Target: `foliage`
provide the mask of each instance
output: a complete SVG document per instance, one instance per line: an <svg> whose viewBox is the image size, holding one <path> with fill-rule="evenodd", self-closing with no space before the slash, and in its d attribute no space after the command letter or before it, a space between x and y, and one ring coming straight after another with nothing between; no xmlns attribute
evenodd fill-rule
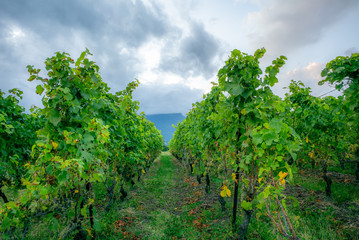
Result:
<svg viewBox="0 0 359 240"><path fill-rule="evenodd" d="M231 181L234 186L233 220L235 225L236 220L239 179L244 183L241 204L246 217L240 228L240 233L243 238L246 233L252 212L256 208L262 208L266 200L273 199L275 204L280 204L277 199L285 197L280 193L284 188L284 177L278 176L279 171L292 172L291 167L285 162L289 155L295 158L299 147L299 138L292 128L283 121L283 114L285 107L285 103L272 93L270 89L277 81L276 75L284 64L285 57L281 56L266 68L264 78L259 65L259 60L265 53L265 49L258 49L253 56L243 53L238 50L233 50L225 66L218 71L219 85L212 88L212 92L205 96L203 101L195 104L185 120L178 126L173 139L170 143L170 149L175 156L200 159L205 162L204 166L214 166L226 173L229 168L232 173L232 181L228 179L226 174L223 184L221 193L222 197L231 195L228 189L228 181ZM221 151L217 156L213 156L216 149ZM292 237L295 237L292 226ZM268 208L268 214L272 211ZM213 161L218 158L219 162ZM196 163L191 160L190 164ZM285 214L285 209L281 209Z"/></svg>
<svg viewBox="0 0 359 240"><path fill-rule="evenodd" d="M1 189L4 185L9 189L19 188L21 184L21 178L26 172L25 164L33 161L30 159L31 147L35 142L36 138L36 132L40 127L40 119L33 114L26 114L23 107L19 105L19 99L22 99L22 92L18 89L11 89L7 97L5 97L5 93L0 91L0 193L5 203L9 200Z"/></svg>
<svg viewBox="0 0 359 240"><path fill-rule="evenodd" d="M297 164L301 167L304 163L311 162L314 169L315 164L322 167L325 180L327 184L326 192L330 196L331 192L330 187L331 181L327 174L327 167L330 165L336 165L342 157L346 155L350 144L348 140L348 127L345 120L348 118L345 102L342 96L335 98L330 96L323 98L311 97L309 88L305 88L303 83L292 81L289 87L290 92L286 95L287 107L286 120L297 132L302 140L303 144L302 150L297 160Z"/></svg>
<svg viewBox="0 0 359 240"><path fill-rule="evenodd" d="M31 219L40 217L53 224L53 229L64 225L59 237L64 238L71 236L82 238L87 235L95 238L96 231L99 227L94 218L94 207L99 199L93 190L93 183L110 183L109 200L113 200L113 194L114 185L118 182L123 183L131 181L133 177L140 177L159 154L162 147L163 141L159 131L142 115L137 115L138 103L132 100L132 93L139 81L131 82L126 89L115 94L109 93L109 88L102 80L99 74L99 67L86 57L91 53L86 49L75 62L67 53L58 53L45 61L48 78L39 76L40 70L31 66L27 67L30 74L29 81L37 80L41 82L36 88L36 94L43 94L42 102L44 107L37 112L44 118L43 128L38 131L36 144L32 148L31 155L33 159L32 163L26 164L27 172L21 180L26 189L19 200L7 203L0 209L2 221L1 230L11 234L15 228L24 228L25 235Z"/></svg>
<svg viewBox="0 0 359 240"><path fill-rule="evenodd" d="M344 57L340 56L333 60L328 63L322 72L322 77L326 77L319 83L322 84L328 82L335 85L336 89L340 90L345 87L344 94L347 106L348 106L348 123L349 131L354 133L351 140L356 149L355 151L355 156L357 163L356 175L356 179L359 180L359 113L359 53L355 53L350 56Z"/></svg>

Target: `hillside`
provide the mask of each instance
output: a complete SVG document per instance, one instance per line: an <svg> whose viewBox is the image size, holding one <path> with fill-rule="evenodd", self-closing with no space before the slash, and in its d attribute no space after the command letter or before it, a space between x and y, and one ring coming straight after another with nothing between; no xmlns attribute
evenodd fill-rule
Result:
<svg viewBox="0 0 359 240"><path fill-rule="evenodd" d="M185 116L180 113L174 113L172 114L156 114L146 115L147 119L155 124L156 128L157 128L162 131L161 132L163 136L166 145L168 145L169 141L170 141L176 129L172 127L172 125L176 125L175 126L185 118Z"/></svg>

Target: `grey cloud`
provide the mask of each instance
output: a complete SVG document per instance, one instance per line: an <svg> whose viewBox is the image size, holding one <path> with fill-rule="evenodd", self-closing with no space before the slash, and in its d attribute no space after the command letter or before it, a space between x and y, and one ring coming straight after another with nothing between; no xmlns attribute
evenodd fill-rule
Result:
<svg viewBox="0 0 359 240"><path fill-rule="evenodd" d="M184 32L182 28L169 23L167 14L161 7L160 3L146 1L112 0L99 1L91 0L69 0L57 1L35 0L30 1L24 0L5 0L0 2L0 71L2 75L0 79L0 89L4 91L16 87L24 91L24 98L22 102L27 109L33 104L39 105L41 97L35 94L35 87L38 83L26 81L28 77L26 65L33 65L37 68L44 68L44 62L47 57L51 57L57 51L64 51L70 53L75 60L86 47L93 53L92 59L99 65L102 78L111 88L113 92L121 90L131 81L135 79L142 71L141 61L136 54L142 45L154 39L163 42L165 46L162 53L161 66L154 71L162 72L166 71L183 76L199 76L212 77L217 70L216 62L220 55L221 50L219 41L204 29L201 23L188 20L190 31L187 37L183 37ZM173 85L161 85L157 83L150 85L140 85L137 96L143 103L141 109L149 113L178 112L187 112L193 102L201 99L202 91L191 89L181 84ZM9 40L9 36L14 27L22 31L24 36ZM178 55L172 56L173 51L178 51ZM45 75L46 70L40 74Z"/></svg>
<svg viewBox="0 0 359 240"><path fill-rule="evenodd" d="M55 1L37 0L32 1L21 0L17 1L2 1L0 4L0 14L3 18L32 30L44 38L53 39L59 36L69 34L69 30L77 30L86 31L89 39L102 39L109 36L113 39L122 41L131 46L139 46L151 36L157 37L162 36L168 31L168 26L165 15L158 7L154 6L150 9L145 6L141 0L135 2L123 0L119 1L107 1L101 2L90 0L86 1L72 0Z"/></svg>
<svg viewBox="0 0 359 240"><path fill-rule="evenodd" d="M102 22L100 17L92 7L91 9L92 4L86 4L86 1L55 1L51 2L44 0L38 0L32 1L20 0L18 1L2 1L1 4L0 13L3 18L20 25L25 28L32 30L43 37L53 38L59 35L68 33L65 29L80 27L90 29L99 29L96 25Z"/></svg>
<svg viewBox="0 0 359 240"><path fill-rule="evenodd" d="M76 0L52 1L40 0L28 1L24 0L14 1L6 0L0 2L0 71L2 75L0 79L0 88L4 91L16 87L24 90L24 104L28 108L33 103L38 104L41 97L34 95L36 83L26 83L28 76L26 65L34 65L38 68L44 68L43 61L57 51L64 51L70 53L75 60L86 47L94 54L93 58L100 67L101 75L104 81L108 83L113 92L121 90L136 77L135 65L139 65L139 61L133 53L151 38L164 38L174 27L168 24L165 13L156 5L149 7L141 1L104 1L100 2L92 0L84 1ZM15 26L24 32L25 37L16 41L9 40L10 32ZM119 54L122 48L130 49L130 54Z"/></svg>
<svg viewBox="0 0 359 240"><path fill-rule="evenodd" d="M184 114L188 112L191 108L193 103L202 99L203 91L196 89L191 89L188 87L181 84L173 84L169 85L163 84L154 84L148 85L144 84L140 84L138 88L134 92L134 99L140 100L140 110L145 110L146 114L171 113L180 113Z"/></svg>
<svg viewBox="0 0 359 240"><path fill-rule="evenodd" d="M293 1L283 0L274 0L272 5L267 9L257 13L251 16L251 20L257 25L261 32L252 33L247 37L251 39L252 44L264 46L276 52L287 54L287 51L318 42L321 38L328 27L334 24L349 12L358 10L358 0L352 0L341 1L333 0L318 0L314 1L310 0Z"/></svg>
<svg viewBox="0 0 359 240"><path fill-rule="evenodd" d="M359 53L359 50L357 48L353 47L350 48L345 51L345 55L348 56L350 56L354 53Z"/></svg>
<svg viewBox="0 0 359 240"><path fill-rule="evenodd" d="M191 22L191 34L183 39L175 39L180 36L173 36L174 44L173 45L169 45L164 49L162 61L160 67L162 70L171 72L182 75L183 77L196 76L203 74L208 78L212 76L217 69L216 60L218 60L221 53L220 42L213 36L205 30L203 25L197 22ZM174 47L180 49L177 55L173 56L172 52ZM166 54L167 51L171 54Z"/></svg>
<svg viewBox="0 0 359 240"><path fill-rule="evenodd" d="M111 92L116 92L125 88L129 82L134 80L136 78L136 74L135 70L130 67L135 64L136 60L128 56L123 56L115 55L111 57L110 62L106 63L100 60L96 60L96 53L94 53L94 58L100 68L100 73L102 78L104 82L108 83L111 88Z"/></svg>

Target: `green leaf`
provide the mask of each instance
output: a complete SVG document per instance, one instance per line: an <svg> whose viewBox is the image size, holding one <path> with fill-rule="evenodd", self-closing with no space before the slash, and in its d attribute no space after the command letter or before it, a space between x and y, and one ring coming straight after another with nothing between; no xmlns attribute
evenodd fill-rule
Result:
<svg viewBox="0 0 359 240"><path fill-rule="evenodd" d="M16 208L16 203L12 201L11 201L7 203L6 202L6 207L15 208Z"/></svg>
<svg viewBox="0 0 359 240"><path fill-rule="evenodd" d="M283 127L284 124L283 123L281 119L276 118L271 120L269 125L270 125L271 128L275 129L277 133L280 132Z"/></svg>
<svg viewBox="0 0 359 240"><path fill-rule="evenodd" d="M94 180L100 182L104 181L103 180L102 178L103 178L101 174L95 173L93 175Z"/></svg>
<svg viewBox="0 0 359 240"><path fill-rule="evenodd" d="M42 189L41 187L40 194L42 196L49 194L48 193L48 189L44 187Z"/></svg>
<svg viewBox="0 0 359 240"><path fill-rule="evenodd" d="M257 153L258 157L261 157L265 154L265 150L260 147L257 148Z"/></svg>
<svg viewBox="0 0 359 240"><path fill-rule="evenodd" d="M273 141L277 140L277 134L276 136L275 132L269 131L271 132L268 132L263 135L263 139L269 147L271 145Z"/></svg>
<svg viewBox="0 0 359 240"><path fill-rule="evenodd" d="M44 89L42 86L43 85L37 85L36 89L36 93L40 95L43 93Z"/></svg>
<svg viewBox="0 0 359 240"><path fill-rule="evenodd" d="M267 187L263 190L264 198L267 199L271 193L271 191L272 185L267 185Z"/></svg>
<svg viewBox="0 0 359 240"><path fill-rule="evenodd" d="M72 91L67 87L63 88L62 91L66 94L68 94Z"/></svg>
<svg viewBox="0 0 359 240"><path fill-rule="evenodd" d="M264 201L262 202L257 203L256 208L261 210L261 208L262 210L265 205L265 202ZM260 214L262 213L258 213L256 214Z"/></svg>
<svg viewBox="0 0 359 240"><path fill-rule="evenodd" d="M294 161L297 159L297 154L291 151L290 154Z"/></svg>
<svg viewBox="0 0 359 240"><path fill-rule="evenodd" d="M85 57L87 52L88 51L83 51L85 52L82 52L80 56L77 60L75 64L76 67L80 67L79 66L81 62L81 60L82 62Z"/></svg>
<svg viewBox="0 0 359 240"><path fill-rule="evenodd" d="M241 161L238 166L244 171L247 172L248 170L248 166L243 162L245 161Z"/></svg>
<svg viewBox="0 0 359 240"><path fill-rule="evenodd" d="M241 202L241 204L242 208L246 210L252 210L252 202L248 202L244 200Z"/></svg>
<svg viewBox="0 0 359 240"><path fill-rule="evenodd" d="M65 170L63 171L62 171L60 175L58 175L59 184L60 183L67 182L68 178L68 174L66 170Z"/></svg>
<svg viewBox="0 0 359 240"><path fill-rule="evenodd" d="M287 171L289 174L291 181L293 178L293 174L292 169L288 163L285 163L285 168L286 166Z"/></svg>
<svg viewBox="0 0 359 240"><path fill-rule="evenodd" d="M262 143L263 139L263 135L260 133L255 133L253 134L252 135L253 143L256 145L260 145Z"/></svg>
<svg viewBox="0 0 359 240"><path fill-rule="evenodd" d="M92 81L97 84L99 81L98 77L94 74L92 74L91 77Z"/></svg>
<svg viewBox="0 0 359 240"><path fill-rule="evenodd" d="M83 215L86 219L87 217L87 206L86 206L82 208L81 211L81 215Z"/></svg>
<svg viewBox="0 0 359 240"><path fill-rule="evenodd" d="M247 88L245 89L244 90L242 96L243 97L246 99L253 94L253 91L251 89Z"/></svg>
<svg viewBox="0 0 359 240"><path fill-rule="evenodd" d="M323 77L326 77L328 75L329 71L329 69L325 68L324 68L321 73L322 78ZM323 85L323 83L320 83L320 85ZM321 81L321 82L325 82L323 81L325 80Z"/></svg>
<svg viewBox="0 0 359 240"><path fill-rule="evenodd" d="M86 159L86 162L93 162L91 161L95 158L94 157L90 152L86 151L81 151L81 157L82 159ZM80 164L81 164L82 161L77 162Z"/></svg>
<svg viewBox="0 0 359 240"><path fill-rule="evenodd" d="M27 203L29 199L27 194L25 193L21 196L20 201L22 204L26 204Z"/></svg>
<svg viewBox="0 0 359 240"><path fill-rule="evenodd" d="M92 143L94 141L94 137L89 133L85 133L83 137L83 140L85 144Z"/></svg>
<svg viewBox="0 0 359 240"><path fill-rule="evenodd" d="M36 79L36 75L31 75L28 80L29 81L31 82L32 81L35 79Z"/></svg>
<svg viewBox="0 0 359 240"><path fill-rule="evenodd" d="M225 91L229 92L232 96L241 96L243 94L244 90L244 88L238 84L236 83L230 83L226 82L225 85Z"/></svg>
<svg viewBox="0 0 359 240"><path fill-rule="evenodd" d="M55 126L57 126L59 122L60 122L62 118L59 111L58 111L54 109L54 110L51 111L48 116L48 120Z"/></svg>
<svg viewBox="0 0 359 240"><path fill-rule="evenodd" d="M344 69L345 71L345 67L339 67L335 69L334 72L337 73L341 73Z"/></svg>
<svg viewBox="0 0 359 240"><path fill-rule="evenodd" d="M90 94L87 92L82 91L81 93L84 99L86 100L90 100L91 98Z"/></svg>
<svg viewBox="0 0 359 240"><path fill-rule="evenodd" d="M74 100L73 99L73 98L72 94L66 94L64 97L65 100L68 101Z"/></svg>
<svg viewBox="0 0 359 240"><path fill-rule="evenodd" d="M259 170L258 176L261 176L265 169L262 167L260 167Z"/></svg>
<svg viewBox="0 0 359 240"><path fill-rule="evenodd" d="M10 227L10 223L11 223L9 218L7 217L8 216L4 217L2 221L1 228L3 230L8 230Z"/></svg>

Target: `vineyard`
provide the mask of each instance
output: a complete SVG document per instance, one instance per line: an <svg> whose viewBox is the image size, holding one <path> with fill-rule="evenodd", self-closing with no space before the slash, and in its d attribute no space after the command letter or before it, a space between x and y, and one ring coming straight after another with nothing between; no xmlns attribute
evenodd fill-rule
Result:
<svg viewBox="0 0 359 240"><path fill-rule="evenodd" d="M323 79L320 84L328 82L344 92L343 96L336 98L328 96L323 98L311 96L310 89L305 87L300 81L292 81L289 87L289 92L283 100L272 93L271 89L278 81L276 76L287 59L282 55L263 71L259 65L259 61L265 53L265 49L258 49L252 56L234 49L225 64L218 72L218 81L200 103L196 102L184 121L179 124L170 145L170 151L174 156L187 164L190 172L197 176L199 184L204 177L206 193L210 192L212 182L220 182L219 200L224 211L228 201L234 202L230 206L232 213L232 224L235 238L244 239L247 235L250 225L266 216L281 235L289 239L298 239L302 236L299 218L290 213L290 209L299 204L292 194L286 194L287 185L296 181L297 172L306 169L309 165L313 169L320 169L327 197L331 198L334 193L332 174L328 174L328 169L340 165L344 170L346 165L351 165L350 172L356 176L356 187L359 180L359 150L358 146L359 120L359 54L354 54L350 57L339 57L329 62L322 72ZM352 202L348 204L358 211L358 188L354 188L350 195ZM358 237L358 217L351 237Z"/></svg>
<svg viewBox="0 0 359 240"><path fill-rule="evenodd" d="M99 75L99 67L86 57L91 53L85 50L75 63L67 53L58 53L45 61L48 78L40 77L40 70L31 66L27 67L30 74L29 81L40 81L35 93L42 95L43 108L32 109L32 114L25 114L23 108L18 105L21 91L12 89L7 97L1 92L0 132L1 136L0 189L3 202L0 209L1 239L27 239L40 223L46 223L45 238L76 239L97 238L96 234L102 226L97 213L97 206L102 205L105 212L110 211L117 199L126 197L128 188L138 182L161 152L163 141L160 132L142 115L138 115L138 102L132 100L132 93L138 85L138 81L131 82L124 90L112 94ZM105 194L95 190L99 188L105 189Z"/></svg>
<svg viewBox="0 0 359 240"><path fill-rule="evenodd" d="M45 61L47 76L40 76L40 69L28 65L29 81L37 81L36 93L42 96L42 108L33 107L28 115L19 103L23 93L18 89L10 90L8 94L0 91L0 239L303 239L359 239L359 53L348 57L338 57L327 64L322 73L323 80L319 84L330 84L344 93L338 97L313 97L310 89L301 82L292 80L284 100L274 94L271 89L278 81L277 75L287 59L282 55L263 71L259 66L266 49L258 49L252 56L235 49L218 73L218 81L200 102L195 103L185 119L178 125L169 146L169 152L161 153L163 141L160 131L142 114L138 114L139 103L131 97L140 81L131 82L124 90L112 93L99 74L99 66L89 59L90 52L85 50L75 62L69 54L59 52Z"/></svg>

